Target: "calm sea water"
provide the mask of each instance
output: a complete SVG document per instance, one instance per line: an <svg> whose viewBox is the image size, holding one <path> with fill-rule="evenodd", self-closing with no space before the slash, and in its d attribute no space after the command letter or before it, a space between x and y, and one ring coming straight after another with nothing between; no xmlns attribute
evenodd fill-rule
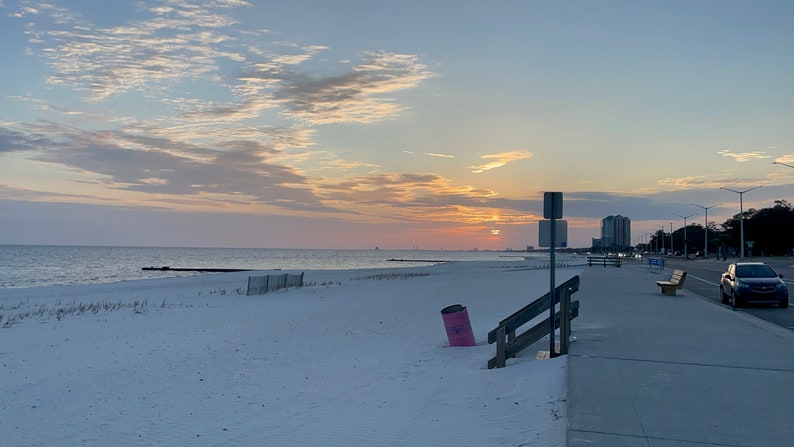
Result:
<svg viewBox="0 0 794 447"><path fill-rule="evenodd" d="M190 272L158 271L143 271L142 267L203 268L234 268L260 270L281 269L305 270L379 268L428 264L419 262L406 263L390 261L393 259L443 261L500 260L518 259L527 253L507 252L444 251L402 250L339 250L184 248L128 247L0 245L0 288L31 287L60 284L104 283L130 280L192 275L198 273Z"/></svg>

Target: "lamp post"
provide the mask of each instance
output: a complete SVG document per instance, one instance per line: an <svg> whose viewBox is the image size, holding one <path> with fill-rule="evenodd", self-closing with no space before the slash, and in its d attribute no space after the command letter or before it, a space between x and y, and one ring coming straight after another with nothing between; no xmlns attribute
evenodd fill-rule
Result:
<svg viewBox="0 0 794 447"><path fill-rule="evenodd" d="M673 214L676 216L680 217L684 219L684 255L685 259L690 259L688 258L687 235L687 219L696 215L697 214L692 214L687 216L683 216L678 214Z"/></svg>
<svg viewBox="0 0 794 447"><path fill-rule="evenodd" d="M664 231L664 227L662 224L661 229L661 251L660 255L663 255L665 250L664 247L664 237L665 239Z"/></svg>
<svg viewBox="0 0 794 447"><path fill-rule="evenodd" d="M699 207L705 210L705 229L704 252L704 259L708 259L708 250L707 248L708 244L708 209L709 209L721 204L722 203L718 203L708 206L708 207L692 203L691 205Z"/></svg>
<svg viewBox="0 0 794 447"><path fill-rule="evenodd" d="M670 226L670 240L671 240L670 244L671 254L674 255L675 251L674 253L673 234L673 222L669 222Z"/></svg>
<svg viewBox="0 0 794 447"><path fill-rule="evenodd" d="M737 191L729 188L721 187L719 188L726 190L739 194L740 200L740 252L740 256L743 261L744 257L744 228L743 223L744 219L743 210L743 194L750 191L761 187L761 185L741 191Z"/></svg>
<svg viewBox="0 0 794 447"><path fill-rule="evenodd" d="M785 166L792 168L794 168L794 166L786 163L780 162L774 161L776 162L772 162L772 164L777 164Z"/></svg>

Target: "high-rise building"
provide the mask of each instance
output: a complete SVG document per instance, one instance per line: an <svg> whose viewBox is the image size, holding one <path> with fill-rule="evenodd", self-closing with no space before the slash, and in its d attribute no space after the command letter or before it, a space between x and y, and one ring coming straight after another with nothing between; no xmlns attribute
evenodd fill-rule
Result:
<svg viewBox="0 0 794 447"><path fill-rule="evenodd" d="M629 218L620 215L614 216L611 215L601 220L601 239L600 241L602 249L619 251L627 249L631 247L631 222Z"/></svg>

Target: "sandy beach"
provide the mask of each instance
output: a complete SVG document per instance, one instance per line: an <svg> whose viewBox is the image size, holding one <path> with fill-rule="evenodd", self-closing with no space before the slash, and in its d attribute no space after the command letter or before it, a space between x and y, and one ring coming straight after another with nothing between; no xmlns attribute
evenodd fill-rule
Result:
<svg viewBox="0 0 794 447"><path fill-rule="evenodd" d="M496 348L487 344L487 333L502 319L548 290L548 271L518 260L507 262L457 262L425 267L335 271L305 271L305 286L251 297L245 294L248 276L269 272L243 272L102 284L0 290L1 388L4 392L0 409L0 432L5 446L83 445L166 446L205 445L264 446L360 445L375 446L559 446L565 444L567 359L535 360L537 349L531 348L499 370L485 369ZM467 307L478 346L449 347L439 309L458 303ZM581 267L557 268L557 283L580 273Z"/></svg>

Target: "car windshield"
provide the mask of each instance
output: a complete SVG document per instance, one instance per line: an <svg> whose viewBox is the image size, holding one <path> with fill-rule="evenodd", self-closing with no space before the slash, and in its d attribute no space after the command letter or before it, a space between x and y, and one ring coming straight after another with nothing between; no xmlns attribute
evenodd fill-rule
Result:
<svg viewBox="0 0 794 447"><path fill-rule="evenodd" d="M775 277L776 275L770 267L766 265L738 265L736 268L736 276L744 278L764 278Z"/></svg>

